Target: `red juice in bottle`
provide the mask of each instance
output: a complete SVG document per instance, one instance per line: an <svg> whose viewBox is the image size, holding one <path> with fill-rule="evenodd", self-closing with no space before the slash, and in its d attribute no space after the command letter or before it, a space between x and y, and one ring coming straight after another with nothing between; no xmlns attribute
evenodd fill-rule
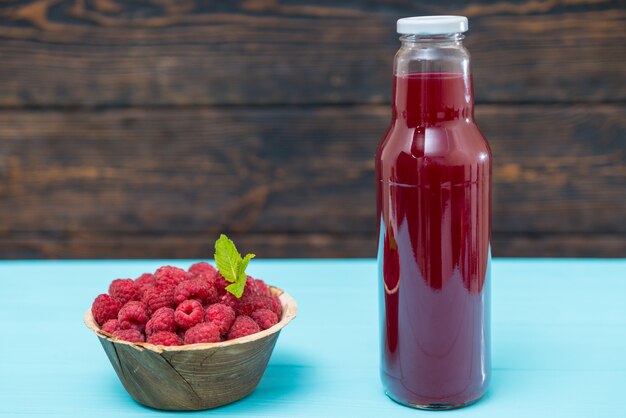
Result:
<svg viewBox="0 0 626 418"><path fill-rule="evenodd" d="M392 122L378 148L376 162L378 206L381 331L381 377L387 395L399 403L423 409L448 409L460 407L478 400L486 391L490 373L489 302L490 249L491 153L486 140L474 122L472 80L469 71L469 55L461 43L468 21L460 17L446 17L447 26L435 18L435 26L422 25L431 18L409 18L410 24L401 26L402 18L398 23L402 46L395 59Z"/></svg>

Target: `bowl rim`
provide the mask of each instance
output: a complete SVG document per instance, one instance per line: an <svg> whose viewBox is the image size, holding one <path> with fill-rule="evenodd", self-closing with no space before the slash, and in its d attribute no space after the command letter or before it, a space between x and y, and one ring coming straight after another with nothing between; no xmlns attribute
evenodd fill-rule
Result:
<svg viewBox="0 0 626 418"><path fill-rule="evenodd" d="M297 305L295 299L281 289L273 286L269 286L272 295L278 296L283 308L283 314L281 320L273 326L265 330L250 335L227 341L212 343L204 343L190 344L179 346L169 346L157 345L145 342L130 342L121 340L106 332L102 331L94 319L90 307L85 313L83 319L86 326L100 338L105 339L115 344L121 344L128 345L140 351L146 349L157 353L166 352L173 352L192 351L221 348L249 343L269 336L280 331L297 316Z"/></svg>

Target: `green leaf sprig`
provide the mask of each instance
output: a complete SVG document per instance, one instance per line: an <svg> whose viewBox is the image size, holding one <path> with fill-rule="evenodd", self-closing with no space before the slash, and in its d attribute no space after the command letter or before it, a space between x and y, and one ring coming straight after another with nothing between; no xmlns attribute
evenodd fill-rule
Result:
<svg viewBox="0 0 626 418"><path fill-rule="evenodd" d="M230 283L225 289L238 298L241 298L246 284L247 276L245 272L250 260L255 257L255 254L248 254L242 258L235 245L226 235L221 234L215 245L215 252L214 257L217 268L220 273Z"/></svg>

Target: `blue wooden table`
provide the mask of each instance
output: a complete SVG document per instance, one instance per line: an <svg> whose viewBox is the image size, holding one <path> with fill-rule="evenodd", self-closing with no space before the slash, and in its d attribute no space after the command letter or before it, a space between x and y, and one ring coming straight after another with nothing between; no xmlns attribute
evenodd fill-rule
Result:
<svg viewBox="0 0 626 418"><path fill-rule="evenodd" d="M473 407L449 412L416 411L393 403L383 393L379 380L378 308L376 266L374 260L313 261L253 260L250 273L287 290L299 302L299 317L282 332L265 375L251 396L216 410L179 414L187 416L307 417L410 417L432 415L487 417L626 417L626 260L574 260L496 259L493 263L493 381L487 396ZM134 402L124 390L96 338L82 323L82 315L97 294L105 291L110 280L120 277L133 277L167 262L161 261L0 261L0 416L90 417L134 417L179 415L148 409ZM170 261L185 268L191 261Z"/></svg>

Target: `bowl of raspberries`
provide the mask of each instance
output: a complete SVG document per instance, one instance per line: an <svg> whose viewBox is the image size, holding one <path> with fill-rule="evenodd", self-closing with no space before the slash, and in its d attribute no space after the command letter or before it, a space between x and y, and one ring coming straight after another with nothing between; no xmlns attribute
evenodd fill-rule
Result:
<svg viewBox="0 0 626 418"><path fill-rule="evenodd" d="M137 402L150 407L167 410L197 410L213 408L239 400L253 391L262 377L280 332L297 314L296 302L288 294L246 274L245 270L253 254L241 257L232 242L223 234L216 243L215 259L217 268L206 262L199 262L186 269L170 266L164 266L151 273L145 273L137 278L116 279L111 282L106 293L98 295L84 317L85 323L98 337L121 382L129 393Z"/></svg>

